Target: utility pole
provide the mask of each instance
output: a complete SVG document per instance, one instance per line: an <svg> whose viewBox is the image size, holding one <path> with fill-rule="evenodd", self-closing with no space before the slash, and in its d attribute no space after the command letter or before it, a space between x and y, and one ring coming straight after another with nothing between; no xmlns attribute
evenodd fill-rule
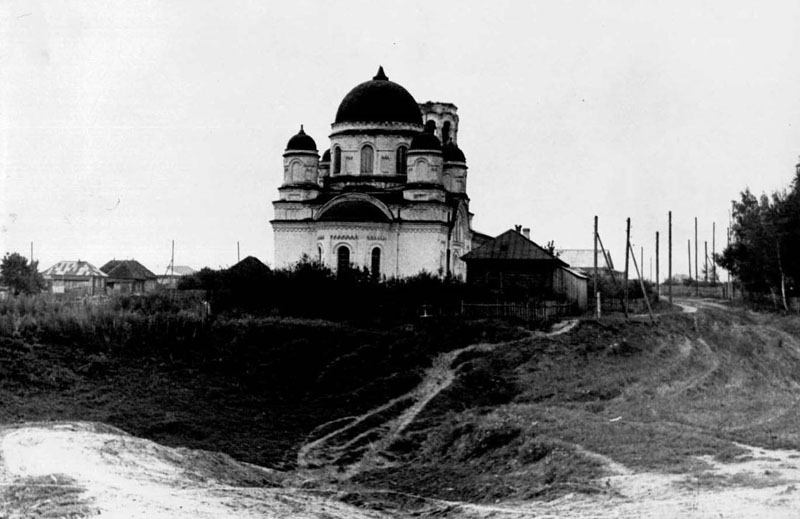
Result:
<svg viewBox="0 0 800 519"><path fill-rule="evenodd" d="M630 318L629 317L628 312L628 285L629 263L629 256L631 252L630 237L630 219L628 216L627 220L626 231L626 256L625 260L624 287L624 303L623 307L626 319Z"/></svg>
<svg viewBox="0 0 800 519"><path fill-rule="evenodd" d="M727 271L728 293L729 299L733 299L733 287L730 274L730 270ZM727 229L727 246L729 249L730 245L731 230L730 226Z"/></svg>
<svg viewBox="0 0 800 519"><path fill-rule="evenodd" d="M705 272L704 273L704 279L707 284L708 280L708 266L707 241L704 241L704 254L705 258L704 267Z"/></svg>
<svg viewBox="0 0 800 519"><path fill-rule="evenodd" d="M658 301L660 297L660 288L659 265L659 233L660 232L656 231L656 240L655 263L655 272L656 294L656 300Z"/></svg>
<svg viewBox="0 0 800 519"><path fill-rule="evenodd" d="M695 295L699 297L699 284L698 263L698 228L697 217L695 217Z"/></svg>
<svg viewBox="0 0 800 519"><path fill-rule="evenodd" d="M668 223L669 223L668 228L668 279L669 283L668 287L669 293L669 300L670 306L672 303L672 238L672 214L669 210Z"/></svg>
<svg viewBox="0 0 800 519"><path fill-rule="evenodd" d="M237 263L240 262L240 244L238 240L237 243Z"/></svg>
<svg viewBox="0 0 800 519"><path fill-rule="evenodd" d="M712 258L712 285L716 286L717 280L716 272L715 249L715 222L712 222L712 255L711 260Z"/></svg>
<svg viewBox="0 0 800 519"><path fill-rule="evenodd" d="M595 303L595 318L599 320L600 312L598 294L598 263L597 259L598 249L598 216L594 215L594 234L593 238L594 244L594 260L593 283L593 292Z"/></svg>
<svg viewBox="0 0 800 519"><path fill-rule="evenodd" d="M691 239L687 240L687 253L688 257L689 273L689 278L691 281L692 277L691 256Z"/></svg>

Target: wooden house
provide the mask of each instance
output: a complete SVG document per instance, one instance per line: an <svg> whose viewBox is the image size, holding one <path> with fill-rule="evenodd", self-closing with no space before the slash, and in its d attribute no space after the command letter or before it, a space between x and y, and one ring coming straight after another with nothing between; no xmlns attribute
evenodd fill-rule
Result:
<svg viewBox="0 0 800 519"><path fill-rule="evenodd" d="M136 260L112 260L108 262L99 269L107 275L106 286L110 292L130 294L141 294L154 291L158 287L157 276Z"/></svg>
<svg viewBox="0 0 800 519"><path fill-rule="evenodd" d="M105 293L107 274L88 262L80 260L76 261L62 261L41 272L51 292L58 294L68 294L77 296L88 295L101 295Z"/></svg>
<svg viewBox="0 0 800 519"><path fill-rule="evenodd" d="M485 287L501 299L515 301L539 301L562 300L573 304L577 310L585 310L587 303L587 276L569 268L569 265L516 230L509 230L461 257L467 263L467 282Z"/></svg>

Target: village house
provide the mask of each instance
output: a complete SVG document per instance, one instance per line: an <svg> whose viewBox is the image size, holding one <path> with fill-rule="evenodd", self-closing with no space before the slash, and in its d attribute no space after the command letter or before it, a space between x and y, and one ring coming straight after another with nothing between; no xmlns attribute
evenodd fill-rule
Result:
<svg viewBox="0 0 800 519"><path fill-rule="evenodd" d="M106 286L109 291L117 293L134 294L141 294L154 291L158 287L157 276L136 260L112 260L108 262L99 269L107 275Z"/></svg>
<svg viewBox="0 0 800 519"><path fill-rule="evenodd" d="M579 312L587 308L587 276L570 268L568 264L531 240L525 235L530 231L518 228L506 231L494 239L474 249L461 257L467 266L467 282L485 287L492 291L499 299L517 301L538 301L561 300L568 302Z"/></svg>
<svg viewBox="0 0 800 519"><path fill-rule="evenodd" d="M165 288L172 289L177 288L179 281L182 277L189 276L195 274L197 271L191 267L183 265L178 265L169 268L165 274L156 276L158 284Z"/></svg>
<svg viewBox="0 0 800 519"><path fill-rule="evenodd" d="M594 271L595 266L594 259L594 249L559 249L555 251L559 259L570 265L570 268L586 275L591 275ZM614 265L609 251L605 251L605 258L603 251L598 248L597 255L597 267L600 272L607 272L614 269Z"/></svg>
<svg viewBox="0 0 800 519"><path fill-rule="evenodd" d="M88 262L78 260L76 261L61 261L42 272L44 278L50 291L56 294L67 294L79 296L84 295L101 295L105 293L107 274Z"/></svg>

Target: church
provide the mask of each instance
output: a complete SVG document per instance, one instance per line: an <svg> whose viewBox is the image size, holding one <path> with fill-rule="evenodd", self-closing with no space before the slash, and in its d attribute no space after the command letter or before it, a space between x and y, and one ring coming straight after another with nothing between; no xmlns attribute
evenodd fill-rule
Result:
<svg viewBox="0 0 800 519"><path fill-rule="evenodd" d="M461 257L488 237L472 231L467 190L467 168L465 156L457 144L459 120L455 104L441 102L418 103L406 89L388 78L381 67L373 78L354 87L341 101L331 128L330 143L320 155L316 141L302 129L289 139L283 157L283 180L274 208L274 218L271 222L274 232L275 267L289 267L305 255L337 271L347 268L367 268L372 275L386 278L411 276L424 271L440 276L451 275L466 278L466 266Z"/></svg>

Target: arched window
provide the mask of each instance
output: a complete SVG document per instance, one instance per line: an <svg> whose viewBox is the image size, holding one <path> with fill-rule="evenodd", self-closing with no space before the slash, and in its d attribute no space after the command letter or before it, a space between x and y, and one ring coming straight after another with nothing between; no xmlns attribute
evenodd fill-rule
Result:
<svg viewBox="0 0 800 519"><path fill-rule="evenodd" d="M321 245L318 245L318 263L322 264L323 260L323 250Z"/></svg>
<svg viewBox="0 0 800 519"><path fill-rule="evenodd" d="M425 130L427 133L434 134L436 129L436 122L433 120L428 120L425 126Z"/></svg>
<svg viewBox="0 0 800 519"><path fill-rule="evenodd" d="M341 148L337 146L334 150L333 167L333 174L335 175L341 173Z"/></svg>
<svg viewBox="0 0 800 519"><path fill-rule="evenodd" d="M350 265L350 251L347 246L341 245L337 250L337 273L341 274L345 272L349 269Z"/></svg>
<svg viewBox="0 0 800 519"><path fill-rule="evenodd" d="M376 247L372 249L371 258L371 267L370 272L373 279L378 279L380 276L380 272L381 252L380 248Z"/></svg>
<svg viewBox="0 0 800 519"><path fill-rule="evenodd" d="M374 155L374 151L371 145L366 145L361 148L360 171L362 175L373 175Z"/></svg>
<svg viewBox="0 0 800 519"><path fill-rule="evenodd" d="M298 161L294 161L291 166L291 182L298 183L302 182L304 180L303 176L304 170L303 165Z"/></svg>
<svg viewBox="0 0 800 519"><path fill-rule="evenodd" d="M396 156L396 175L406 175L407 171L407 148L404 146L402 146L397 149Z"/></svg>
<svg viewBox="0 0 800 519"><path fill-rule="evenodd" d="M450 129L451 125L450 121L446 121L443 123L442 130L442 141L441 139L442 144L446 144L449 142L450 138Z"/></svg>
<svg viewBox="0 0 800 519"><path fill-rule="evenodd" d="M423 159L418 159L414 165L416 177L416 181L427 181L429 174L429 166L427 161Z"/></svg>

